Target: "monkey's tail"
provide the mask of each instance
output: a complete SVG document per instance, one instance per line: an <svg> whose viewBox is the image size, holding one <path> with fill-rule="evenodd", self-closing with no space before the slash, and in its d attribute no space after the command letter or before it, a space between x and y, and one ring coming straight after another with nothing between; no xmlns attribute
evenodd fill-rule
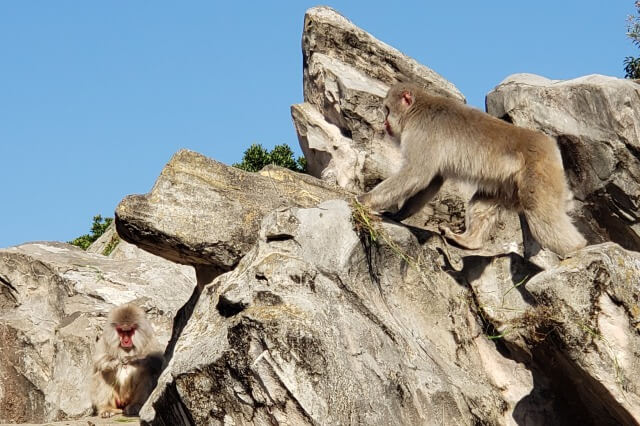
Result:
<svg viewBox="0 0 640 426"><path fill-rule="evenodd" d="M574 225L569 217L562 208L557 211L553 211L525 210L524 213L533 236L542 246L551 250L562 257L586 246L586 240Z"/></svg>

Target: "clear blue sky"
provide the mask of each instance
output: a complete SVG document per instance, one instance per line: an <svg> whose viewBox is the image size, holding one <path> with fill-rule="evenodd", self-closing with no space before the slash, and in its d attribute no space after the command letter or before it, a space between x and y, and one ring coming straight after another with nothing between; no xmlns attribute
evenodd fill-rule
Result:
<svg viewBox="0 0 640 426"><path fill-rule="evenodd" d="M258 142L267 147L286 142L300 152L289 112L290 104L302 102L302 63L300 43L304 11L316 4L304 1L240 2L186 1L44 1L6 0L0 1L0 248L36 240L66 241L88 232L93 215L113 216L115 205L127 194L148 192L168 159L180 148L189 148L231 165L251 143ZM327 2L360 27L440 73L462 91L470 104L483 107L485 94L510 73L533 72L556 80L597 73L622 77L622 57L640 54L625 36L625 17L633 11L633 0L538 1L438 1L391 2L353 1Z"/></svg>

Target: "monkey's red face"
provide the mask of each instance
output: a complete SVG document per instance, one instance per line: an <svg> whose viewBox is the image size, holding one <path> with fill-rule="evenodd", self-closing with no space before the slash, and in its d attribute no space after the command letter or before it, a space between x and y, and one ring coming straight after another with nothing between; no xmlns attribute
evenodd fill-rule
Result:
<svg viewBox="0 0 640 426"><path fill-rule="evenodd" d="M118 334L120 341L120 345L122 348L129 349L133 347L133 336L135 333L136 328L134 324L134 326L116 326L116 330Z"/></svg>

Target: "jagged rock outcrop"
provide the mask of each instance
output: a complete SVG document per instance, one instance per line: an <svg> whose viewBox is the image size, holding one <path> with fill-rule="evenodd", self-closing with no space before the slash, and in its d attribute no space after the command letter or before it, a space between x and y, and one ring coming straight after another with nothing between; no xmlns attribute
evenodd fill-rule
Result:
<svg viewBox="0 0 640 426"><path fill-rule="evenodd" d="M640 423L640 392L635 379L640 372L640 253L625 250L613 242L587 247L554 268L543 271L529 265L517 256L469 261L465 273L465 279L471 287L483 317L495 336L500 336L500 343L506 346L514 359L523 361L538 378L560 394L575 396L567 401L577 418L571 423L605 425L632 425Z"/></svg>
<svg viewBox="0 0 640 426"><path fill-rule="evenodd" d="M292 115L301 147L305 155L310 173L353 191L360 191L370 188L393 172L398 167L400 159L396 147L383 139L384 133L382 123L384 119L380 105L390 84L402 79L416 81L434 93L464 101L462 94L450 83L435 72L368 34L335 11L327 7L317 7L308 10L305 16L302 40L304 103L292 106Z"/></svg>
<svg viewBox="0 0 640 426"><path fill-rule="evenodd" d="M179 263L216 266L221 272L232 268L255 242L260 220L267 213L276 208L289 205L310 206L325 200L350 196L347 192L333 186L283 168L271 166L257 174L230 167L192 151L182 150L175 154L163 170L149 194L127 196L116 208L116 225L119 235L125 240L153 253Z"/></svg>
<svg viewBox="0 0 640 426"><path fill-rule="evenodd" d="M394 249L366 245L354 229L349 206L344 201L330 201L308 209L297 208L277 209L263 219L257 243L234 270L217 278L205 288L187 325L177 343L173 358L141 415L143 421L158 425L197 424L376 424L395 425L434 424L445 416L454 424L503 423L520 396L527 395L531 378L524 368L507 359L491 348L473 311L472 294L437 266L439 255L433 247L423 247L405 227L386 223L383 228L397 245ZM409 252L416 262L408 265L402 255Z"/></svg>
<svg viewBox="0 0 640 426"><path fill-rule="evenodd" d="M370 35L327 6L308 9L305 18L302 38L304 103L291 106L291 111L299 142L307 160L309 172L314 176L356 192L370 189L397 170L401 161L398 147L384 136L382 101L390 85L400 80L416 81L435 94L454 98L464 102L464 97L455 86L430 69ZM444 223L460 232L464 225L464 205L474 192L472 187L451 181L446 183L434 200L420 213L409 219L405 223L434 230ZM489 252L503 250L503 245L516 239L517 247L523 246L517 215L504 214L501 226L504 230L488 248Z"/></svg>
<svg viewBox="0 0 640 426"><path fill-rule="evenodd" d="M591 247L543 273L517 255L510 254L512 271L496 277L481 274L493 258L466 258L462 273L448 267L448 257L465 253L461 249L449 254L437 235L422 233L421 242L402 225L383 223L384 244L375 245L354 230L350 209L344 202L330 201L311 209L289 208L277 210L264 218L257 243L233 271L220 276L204 289L191 318L178 340L170 364L141 416L143 422L161 425L192 424L438 424L442 412L459 423L564 425L578 420L582 424L633 424L638 418L638 390L633 381L640 367L639 344L640 255L611 244Z"/></svg>
<svg viewBox="0 0 640 426"><path fill-rule="evenodd" d="M27 244L0 250L0 412L0 422L42 422L76 417L90 413L89 381L93 346L106 320L106 313L114 306L133 300L146 310L162 343L169 341L174 314L187 300L195 285L195 275L192 268L179 265L146 253L141 256L128 255L119 260L88 252L67 244L42 242ZM131 252L140 252L139 248L131 247Z"/></svg>
<svg viewBox="0 0 640 426"><path fill-rule="evenodd" d="M628 249L640 251L640 86L633 81L598 75L592 75L566 81L557 81L530 74L517 74L507 78L486 96L487 111L491 114L507 120L517 125L540 130L556 138L561 149L570 184L576 199L576 217L580 228L592 243L613 241Z"/></svg>

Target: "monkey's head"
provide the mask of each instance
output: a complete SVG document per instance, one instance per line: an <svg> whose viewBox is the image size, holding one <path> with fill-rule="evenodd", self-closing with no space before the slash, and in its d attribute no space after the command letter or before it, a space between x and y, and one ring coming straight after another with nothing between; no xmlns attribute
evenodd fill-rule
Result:
<svg viewBox="0 0 640 426"><path fill-rule="evenodd" d="M111 332L111 338L117 346L127 352L144 347L147 341L147 335L152 332L151 327L142 310L137 306L130 304L126 304L115 308L110 312L108 320Z"/></svg>
<svg viewBox="0 0 640 426"><path fill-rule="evenodd" d="M402 131L404 126L404 122L403 118L414 103L417 95L421 89L416 85L408 83L398 83L390 88L383 102L385 117L384 126L386 131L394 141L399 142Z"/></svg>

